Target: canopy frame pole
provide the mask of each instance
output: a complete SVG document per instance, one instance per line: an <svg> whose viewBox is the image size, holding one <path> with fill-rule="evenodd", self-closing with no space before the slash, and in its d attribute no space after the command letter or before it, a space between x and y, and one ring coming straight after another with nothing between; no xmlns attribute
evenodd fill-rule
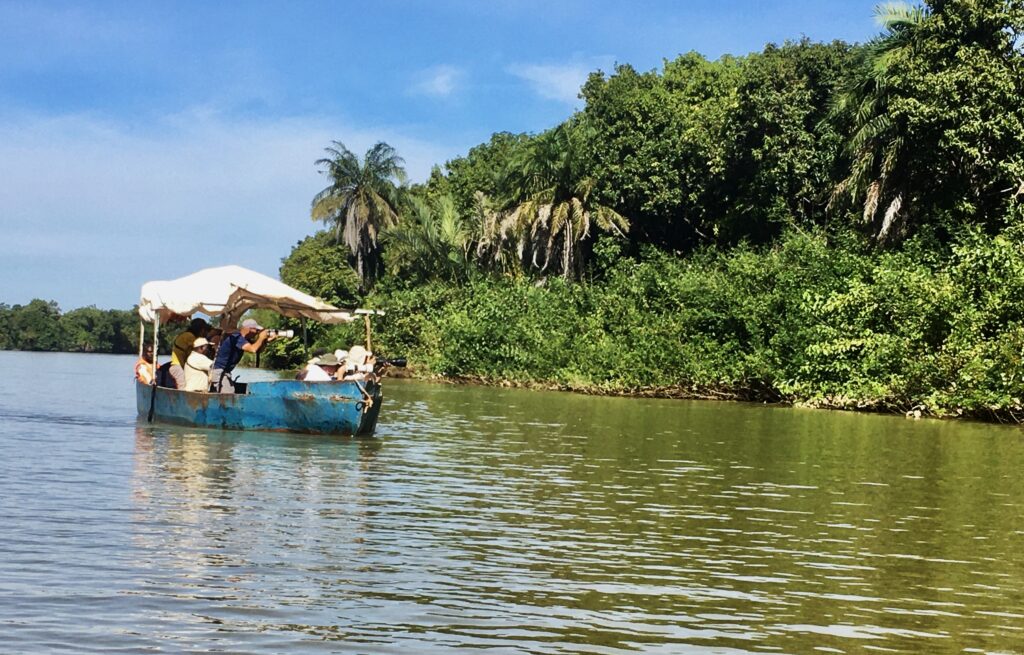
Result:
<svg viewBox="0 0 1024 655"><path fill-rule="evenodd" d="M139 357L142 358L144 350L145 333L145 322L140 320L139 348Z"/></svg>
<svg viewBox="0 0 1024 655"><path fill-rule="evenodd" d="M156 384L156 377L155 372L159 367L159 359L158 342L159 330L160 322L158 316L154 321L153 350L154 379L152 384L155 388Z"/></svg>
<svg viewBox="0 0 1024 655"><path fill-rule="evenodd" d="M303 315L300 320L302 332L305 358L308 359L309 357L309 346L307 328L307 318Z"/></svg>
<svg viewBox="0 0 1024 655"><path fill-rule="evenodd" d="M366 350L372 353L371 332L370 314L364 314L365 334Z"/></svg>
<svg viewBox="0 0 1024 655"><path fill-rule="evenodd" d="M153 378L151 384L151 390L150 405L147 419L149 423L153 423L155 404L155 400L157 384L157 373L159 369L158 341L160 320L158 315L154 320L153 353Z"/></svg>

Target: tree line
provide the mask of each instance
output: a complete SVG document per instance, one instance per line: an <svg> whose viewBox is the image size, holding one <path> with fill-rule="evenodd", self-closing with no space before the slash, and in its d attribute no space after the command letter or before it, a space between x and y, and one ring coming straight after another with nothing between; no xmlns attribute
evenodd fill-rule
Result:
<svg viewBox="0 0 1024 655"><path fill-rule="evenodd" d="M0 302L0 350L51 351L98 353L135 353L138 347L138 315L132 310L102 310L92 306L80 308L63 313L56 302L35 299L25 305L8 305Z"/></svg>
<svg viewBox="0 0 1024 655"><path fill-rule="evenodd" d="M1023 415L1024 243L1021 198L1024 193L1024 4L1019 0L931 0L920 5L885 3L875 11L882 32L868 43L792 41L751 54L710 60L693 51L666 62L659 70L639 71L626 64L592 74L580 90L584 108L541 134L500 133L434 170L425 184L407 185L399 154L382 142L361 157L336 141L318 163L330 184L312 200L311 216L326 229L296 244L280 268L283 281L332 301L386 307L378 347L408 356L421 373L600 392L782 400L824 406L1017 419ZM357 338L343 327L313 334L324 347ZM278 343L279 362L298 361L300 351Z"/></svg>

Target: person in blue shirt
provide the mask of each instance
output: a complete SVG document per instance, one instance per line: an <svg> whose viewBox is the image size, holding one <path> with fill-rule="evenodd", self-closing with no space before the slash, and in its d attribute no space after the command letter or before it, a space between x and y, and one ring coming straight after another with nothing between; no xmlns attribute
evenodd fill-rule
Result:
<svg viewBox="0 0 1024 655"><path fill-rule="evenodd" d="M254 319L246 319L239 329L224 334L216 355L210 376L213 391L220 393L234 394L235 390L234 380L229 376L242 358L245 352L258 353L269 339L269 334Z"/></svg>

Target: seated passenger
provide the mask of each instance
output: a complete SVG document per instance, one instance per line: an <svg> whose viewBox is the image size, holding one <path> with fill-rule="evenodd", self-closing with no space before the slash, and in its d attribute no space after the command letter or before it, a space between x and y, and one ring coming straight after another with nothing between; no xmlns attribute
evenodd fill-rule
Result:
<svg viewBox="0 0 1024 655"><path fill-rule="evenodd" d="M153 382L154 373L153 350L152 345L148 344L144 346L142 355L137 362L135 366L135 375L137 380L148 385Z"/></svg>
<svg viewBox="0 0 1024 655"><path fill-rule="evenodd" d="M337 375L338 379L351 380L359 380L374 379L373 355L362 346L356 345L349 349L344 366Z"/></svg>
<svg viewBox="0 0 1024 655"><path fill-rule="evenodd" d="M317 365L319 362L319 357L314 357L309 359L306 366L299 370L296 374L295 379L300 381L304 381L309 373L311 367Z"/></svg>
<svg viewBox="0 0 1024 655"><path fill-rule="evenodd" d="M312 354L313 356L307 361L307 365L302 368L296 375L296 380L305 380L309 372L311 366L317 365L321 356L322 356L328 352L326 348L318 348L313 350Z"/></svg>
<svg viewBox="0 0 1024 655"><path fill-rule="evenodd" d="M217 349L218 349L223 336L223 330L219 328L210 327L206 336L207 339L214 353L216 353Z"/></svg>
<svg viewBox="0 0 1024 655"><path fill-rule="evenodd" d="M210 371L214 361L209 356L211 352L211 346L205 338L200 337L194 340L192 351L187 358L184 371L185 379L185 391L206 392L210 390Z"/></svg>
<svg viewBox="0 0 1024 655"><path fill-rule="evenodd" d="M168 371L175 381L175 387L183 390L186 386L184 366L192 350L195 340L201 337L205 338L210 327L206 321L200 318L195 318L191 322L187 330L178 335L173 344L172 351L171 366Z"/></svg>
<svg viewBox="0 0 1024 655"><path fill-rule="evenodd" d="M156 382L157 386L174 389L178 388L176 380L170 373L171 361L166 361L157 368L156 375Z"/></svg>
<svg viewBox="0 0 1024 655"><path fill-rule="evenodd" d="M333 354L326 354L319 357L317 363L308 365L304 380L312 382L317 381L332 381L340 367L340 363Z"/></svg>

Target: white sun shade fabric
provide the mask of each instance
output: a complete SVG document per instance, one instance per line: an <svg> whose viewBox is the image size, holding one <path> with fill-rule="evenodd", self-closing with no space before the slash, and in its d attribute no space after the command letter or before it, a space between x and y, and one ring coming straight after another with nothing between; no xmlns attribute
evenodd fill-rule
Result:
<svg viewBox="0 0 1024 655"><path fill-rule="evenodd" d="M139 313L143 320L165 322L173 316L189 316L198 312L213 316L220 316L222 326L234 327L245 311L255 308L272 310L284 316L295 318L304 317L324 323L347 323L357 318L349 311L340 309L267 276L241 267L234 265L204 269L176 280L147 282L142 286Z"/></svg>

